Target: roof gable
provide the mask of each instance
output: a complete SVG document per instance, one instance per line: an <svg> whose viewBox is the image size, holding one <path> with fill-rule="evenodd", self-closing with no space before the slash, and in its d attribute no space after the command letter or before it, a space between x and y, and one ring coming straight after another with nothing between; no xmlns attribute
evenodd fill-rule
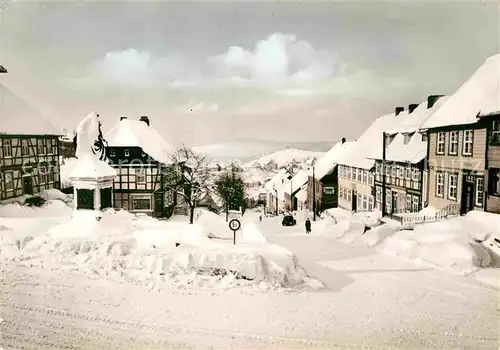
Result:
<svg viewBox="0 0 500 350"><path fill-rule="evenodd" d="M147 154L160 163L168 164L172 163L171 154L176 150L170 144L166 142L160 134L153 128L142 121L136 120L122 119L116 126L106 133L105 138L109 147L139 147Z"/></svg>
<svg viewBox="0 0 500 350"><path fill-rule="evenodd" d="M500 112L500 54L487 58L483 65L452 95L435 114L424 123L423 128L434 128L457 125L463 125L475 123L478 116L486 115Z"/></svg>

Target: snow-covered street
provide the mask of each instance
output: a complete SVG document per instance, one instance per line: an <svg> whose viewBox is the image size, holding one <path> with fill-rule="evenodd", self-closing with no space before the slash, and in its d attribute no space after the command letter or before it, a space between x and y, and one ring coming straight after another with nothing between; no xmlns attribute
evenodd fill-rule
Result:
<svg viewBox="0 0 500 350"><path fill-rule="evenodd" d="M405 260L369 249L344 243L330 236L313 231L309 237L302 232L303 222L294 227L282 227L278 218L266 218L260 223L255 212L244 217L244 226L252 221L268 240L291 251L308 274L321 280L328 287L317 291L305 289L260 289L249 286L227 289L203 289L186 286L151 289L144 285L86 272L73 266L53 268L30 267L28 260L12 260L2 264L2 339L4 348L149 348L294 348L359 348L388 346L394 348L463 348L486 349L498 348L498 325L499 319L498 290L469 278L454 275L431 266ZM5 224L12 225L15 219L11 218Z"/></svg>

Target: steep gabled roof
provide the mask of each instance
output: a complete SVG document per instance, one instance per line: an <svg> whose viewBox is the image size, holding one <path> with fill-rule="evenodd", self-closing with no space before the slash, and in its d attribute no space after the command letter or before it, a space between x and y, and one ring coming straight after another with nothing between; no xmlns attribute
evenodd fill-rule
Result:
<svg viewBox="0 0 500 350"><path fill-rule="evenodd" d="M319 159L314 168L315 178L321 179L334 169L339 163L343 161L344 155L355 142L354 141L350 141L343 144L340 142L336 143L325 155L325 156ZM312 168L308 170L308 176L312 176L313 174Z"/></svg>
<svg viewBox="0 0 500 350"><path fill-rule="evenodd" d="M50 135L57 136L61 134L51 122L24 99L4 85L0 84L0 134L38 135Z"/></svg>
<svg viewBox="0 0 500 350"><path fill-rule="evenodd" d="M486 59L484 63L443 105L435 114L424 123L422 127L426 129L457 125L463 125L475 123L478 116L483 116L500 112L500 53Z"/></svg>
<svg viewBox="0 0 500 350"><path fill-rule="evenodd" d="M175 148L165 141L161 135L152 127L142 121L136 120L122 119L116 126L106 133L105 138L109 147L140 147L144 152L157 161L161 163L168 164L172 163L171 154L175 152Z"/></svg>
<svg viewBox="0 0 500 350"><path fill-rule="evenodd" d="M290 185L290 181L288 181L288 186L285 187L285 193L286 193L290 194L290 190L294 192L294 193L298 191L308 180L308 173L306 170L302 169L291 179L291 187Z"/></svg>
<svg viewBox="0 0 500 350"><path fill-rule="evenodd" d="M395 113L390 113L376 119L360 137L353 143L349 145L347 151L343 154L342 159L338 164L365 169L370 169L374 166L375 162L372 158L370 158L374 151L378 149L381 150L383 142L383 132L391 126L398 122L402 118L401 114L395 117Z"/></svg>
<svg viewBox="0 0 500 350"><path fill-rule="evenodd" d="M427 142L422 140L422 136L418 131L425 122L445 104L449 97L445 96L439 99L431 108L427 108L427 101L422 102L412 113L404 112L400 113L397 117L403 116L400 123L385 132L392 134L397 133L392 141L386 148L386 160L391 161L417 163L424 159L427 153ZM369 158L382 160L382 147L376 149L370 154ZM410 137L409 141L405 144L405 133Z"/></svg>

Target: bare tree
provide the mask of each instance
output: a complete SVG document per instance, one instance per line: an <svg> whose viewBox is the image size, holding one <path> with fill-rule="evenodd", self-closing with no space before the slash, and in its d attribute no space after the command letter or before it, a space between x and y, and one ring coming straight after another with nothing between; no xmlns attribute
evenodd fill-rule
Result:
<svg viewBox="0 0 500 350"><path fill-rule="evenodd" d="M192 150L184 145L169 155L172 162L172 167L165 173L164 180L165 188L173 191L176 195L184 200L189 209L190 220L190 224L193 224L194 218L194 210L204 194L211 191L213 186L213 177L209 170L207 161L205 157L196 153Z"/></svg>

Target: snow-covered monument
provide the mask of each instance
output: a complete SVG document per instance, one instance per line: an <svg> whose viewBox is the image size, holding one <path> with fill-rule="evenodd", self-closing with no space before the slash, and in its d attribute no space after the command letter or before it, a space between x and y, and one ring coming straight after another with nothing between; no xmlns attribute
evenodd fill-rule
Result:
<svg viewBox="0 0 500 350"><path fill-rule="evenodd" d="M100 213L104 209L113 207L113 180L117 175L116 171L108 164L105 152L105 142L102 136L101 127L98 114L92 112L80 122L77 128L76 144L76 153L77 161L69 176L74 188L74 206L75 212L94 212L98 218Z"/></svg>

